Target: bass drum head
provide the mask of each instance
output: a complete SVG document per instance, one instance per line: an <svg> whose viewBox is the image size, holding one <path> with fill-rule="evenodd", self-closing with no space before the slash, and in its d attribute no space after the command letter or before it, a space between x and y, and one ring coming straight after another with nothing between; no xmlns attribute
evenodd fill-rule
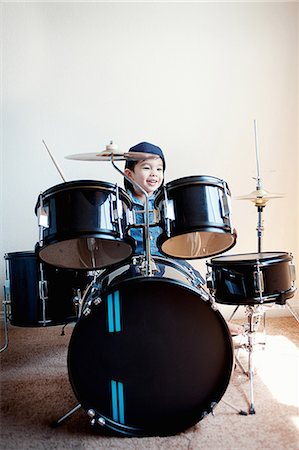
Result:
<svg viewBox="0 0 299 450"><path fill-rule="evenodd" d="M194 425L212 410L222 397L229 383L233 365L232 341L226 324L220 313L212 309L209 303L203 300L196 289L174 280L162 278L139 277L125 280L110 288L101 296L102 302L92 308L91 313L87 316L82 316L74 328L68 351L68 366L70 382L77 397L83 408L87 411L93 410L96 422L103 422L107 432L123 436L138 436L171 435L178 433Z"/></svg>

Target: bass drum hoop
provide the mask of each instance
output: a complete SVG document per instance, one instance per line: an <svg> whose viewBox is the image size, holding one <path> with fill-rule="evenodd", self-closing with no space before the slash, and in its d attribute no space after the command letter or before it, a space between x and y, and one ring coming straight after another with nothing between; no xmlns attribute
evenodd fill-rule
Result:
<svg viewBox="0 0 299 450"><path fill-rule="evenodd" d="M109 286L102 296L102 303L93 306L90 316L81 316L74 329L70 342L68 353L68 367L70 383L79 402L86 411L93 410L96 420L105 425L102 431L122 436L163 436L176 434L194 425L212 411L223 395L229 383L232 371L234 358L231 336L222 315L201 298L197 290L178 281L166 278L144 277L137 277L121 281L118 285ZM119 292L119 330L113 329L109 331L109 302L116 298L115 292ZM123 396L118 398L117 415L113 409L113 394L110 382L116 383ZM168 297L163 296L165 292L169 293Z"/></svg>

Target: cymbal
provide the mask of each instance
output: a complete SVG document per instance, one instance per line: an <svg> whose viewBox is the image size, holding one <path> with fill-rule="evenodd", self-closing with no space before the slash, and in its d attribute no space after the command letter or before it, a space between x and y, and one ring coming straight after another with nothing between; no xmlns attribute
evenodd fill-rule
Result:
<svg viewBox="0 0 299 450"><path fill-rule="evenodd" d="M133 160L137 161L151 158L155 158L155 155L149 153L133 152L125 152L105 150L101 152L89 153L73 154L64 157L67 159L73 160L88 161L110 161L113 159L114 161L119 160Z"/></svg>
<svg viewBox="0 0 299 450"><path fill-rule="evenodd" d="M237 197L234 197L238 200L249 200L253 202L257 206L264 206L270 199L279 198L284 198L286 194L271 193L261 188L254 191L253 191L249 194Z"/></svg>

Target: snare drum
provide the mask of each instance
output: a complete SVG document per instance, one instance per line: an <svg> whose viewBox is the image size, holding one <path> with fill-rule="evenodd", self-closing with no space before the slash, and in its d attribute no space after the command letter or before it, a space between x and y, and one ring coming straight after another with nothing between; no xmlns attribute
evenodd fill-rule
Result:
<svg viewBox="0 0 299 450"><path fill-rule="evenodd" d="M236 242L236 231L232 229L230 207L230 192L226 182L211 176L191 176L175 180L165 185L164 189L159 191L155 200L155 207L161 212L161 225L163 232L158 238L158 246L163 254L180 259L191 259L204 258L222 253L233 247Z"/></svg>
<svg viewBox="0 0 299 450"><path fill-rule="evenodd" d="M79 289L82 293L88 282L87 274L81 272L57 268L43 264L38 263L36 256L34 252L27 251L21 252L9 253L5 255L6 267L6 282L5 286L6 296L9 300L10 310L9 318L12 325L26 327L50 326L68 323L77 319L77 310L74 299ZM41 288L47 296L46 297L43 304Z"/></svg>
<svg viewBox="0 0 299 450"><path fill-rule="evenodd" d="M100 425L102 429L119 436L147 436L176 434L193 425L210 413L220 400L228 386L233 366L233 352L231 338L225 321L219 311L214 309L209 301L204 300L200 293L184 275L184 270L165 261L165 275L148 277L142 275L124 279L117 278L124 272L120 268L100 276L98 281L102 284L101 300L88 308L88 314L83 313L75 326L70 342L68 353L68 368L70 381L77 399L96 425ZM155 258L157 264L164 262Z"/></svg>
<svg viewBox="0 0 299 450"><path fill-rule="evenodd" d="M37 202L36 211L42 231L42 236L40 240L38 251L39 256L43 262L59 267L75 269L100 269L124 260L130 257L135 247L134 239L127 234L127 226L126 211L132 208L131 200L124 190L108 182L88 181L74 181L65 183L52 187L41 194Z"/></svg>
<svg viewBox="0 0 299 450"><path fill-rule="evenodd" d="M236 305L252 305L266 303L270 303L285 304L286 300L294 296L296 290L295 285L295 268L292 262L292 256L284 252L264 252L260 253L253 253L215 257L206 265L212 269L212 278L211 283L216 302L224 304Z"/></svg>

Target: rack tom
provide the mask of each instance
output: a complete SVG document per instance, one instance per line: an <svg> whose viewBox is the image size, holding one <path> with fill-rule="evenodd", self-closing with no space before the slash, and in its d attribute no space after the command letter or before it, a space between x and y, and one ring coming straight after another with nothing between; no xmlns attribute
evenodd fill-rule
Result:
<svg viewBox="0 0 299 450"><path fill-rule="evenodd" d="M73 181L60 184L47 190L39 196L35 210L39 218L39 226L42 231L37 251L40 259L44 262L58 267L76 269L100 269L122 261L130 257L135 247L135 241L127 234L127 210L132 209L132 202L124 190L115 185L107 182L92 181Z"/></svg>
<svg viewBox="0 0 299 450"><path fill-rule="evenodd" d="M234 246L236 242L236 231L232 228L230 206L230 192L226 182L215 177L209 176L191 176L178 179L166 184L163 190L159 191L155 200L155 207L161 212L161 226L163 230L157 241L160 251L165 255L180 259L192 259L205 258L225 252Z"/></svg>

